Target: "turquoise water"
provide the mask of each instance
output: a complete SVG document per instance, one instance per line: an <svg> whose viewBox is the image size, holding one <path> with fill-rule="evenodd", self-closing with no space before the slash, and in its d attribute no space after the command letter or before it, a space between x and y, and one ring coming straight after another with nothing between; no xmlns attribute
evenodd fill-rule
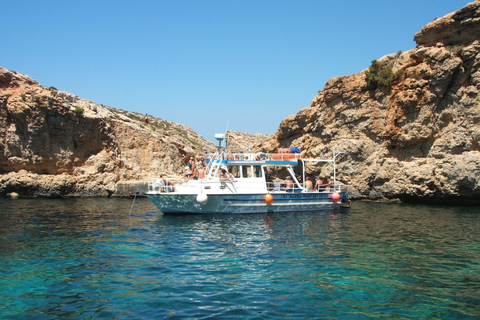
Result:
<svg viewBox="0 0 480 320"><path fill-rule="evenodd" d="M261 215L162 216L147 199L137 199L130 216L131 199L74 199L62 200L28 199L0 199L0 319L187 319L235 318L240 319L367 319L375 318L412 319L480 319L480 208L440 207L354 202L350 211Z"/></svg>

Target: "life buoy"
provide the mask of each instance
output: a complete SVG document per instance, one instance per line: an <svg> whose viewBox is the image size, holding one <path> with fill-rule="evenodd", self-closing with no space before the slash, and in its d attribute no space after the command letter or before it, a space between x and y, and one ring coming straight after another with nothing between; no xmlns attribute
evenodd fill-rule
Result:
<svg viewBox="0 0 480 320"><path fill-rule="evenodd" d="M330 195L333 201L339 201L341 197L339 193L335 192Z"/></svg>

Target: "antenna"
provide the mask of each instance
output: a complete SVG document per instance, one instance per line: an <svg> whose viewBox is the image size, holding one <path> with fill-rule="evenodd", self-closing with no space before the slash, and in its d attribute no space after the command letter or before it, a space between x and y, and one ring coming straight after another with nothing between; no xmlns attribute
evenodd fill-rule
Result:
<svg viewBox="0 0 480 320"><path fill-rule="evenodd" d="M227 149L228 141L228 133L227 135L228 131L229 121L228 119L225 131L225 149Z"/></svg>

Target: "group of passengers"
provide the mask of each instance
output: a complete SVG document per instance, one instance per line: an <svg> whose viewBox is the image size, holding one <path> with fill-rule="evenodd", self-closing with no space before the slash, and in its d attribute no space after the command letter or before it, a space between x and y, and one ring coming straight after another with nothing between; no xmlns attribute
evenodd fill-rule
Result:
<svg viewBox="0 0 480 320"><path fill-rule="evenodd" d="M205 178L205 169L206 165L205 160L203 156L199 155L195 157L194 156L186 155L183 160L183 161L185 165L185 169L184 178L191 180L200 180Z"/></svg>
<svg viewBox="0 0 480 320"><path fill-rule="evenodd" d="M206 163L204 157L200 155L195 157L194 156L186 155L183 160L185 165L184 178L191 180L201 180L205 178L205 173ZM221 181L229 181L236 182L235 178L232 174L228 172L228 168L226 166L222 166L219 171L219 177Z"/></svg>
<svg viewBox="0 0 480 320"><path fill-rule="evenodd" d="M307 176L305 179L305 188L304 188L306 192L318 192L327 191L331 190L334 186L334 181L333 177L326 177L322 179L320 176L316 177L316 181L314 186L311 176ZM287 176L283 184L285 192L290 192L301 191L301 189L295 187L294 181L291 176ZM273 183L273 191L278 191L282 190L282 185L281 180L277 178Z"/></svg>
<svg viewBox="0 0 480 320"><path fill-rule="evenodd" d="M206 163L204 158L202 155L192 156L187 154L183 159L183 163L185 164L185 169L184 178L191 180L201 180L205 178L205 171ZM322 179L321 175L316 177L315 185L314 185L311 177L307 176L305 179L305 188L306 192L317 192L328 191L334 187L334 178L326 176ZM235 177L229 173L226 166L221 166L219 174L220 181L231 181L236 182ZM294 192L295 190L294 182L291 176L286 176L284 184L284 190L288 192ZM281 191L281 180L277 178L274 183L273 191Z"/></svg>
<svg viewBox="0 0 480 320"><path fill-rule="evenodd" d="M274 179L273 184L273 188L270 187L272 191L280 191L284 190L287 192L295 192L295 189L299 190L301 189L295 188L295 186L294 181L291 176L286 176L284 183L282 183L282 180L278 178ZM271 186L271 180L266 179L269 186Z"/></svg>
<svg viewBox="0 0 480 320"><path fill-rule="evenodd" d="M326 176L322 179L320 176L317 176L315 185L314 190L317 191L328 191L331 189L333 189L335 183L334 180L333 176L329 178L330 177Z"/></svg>

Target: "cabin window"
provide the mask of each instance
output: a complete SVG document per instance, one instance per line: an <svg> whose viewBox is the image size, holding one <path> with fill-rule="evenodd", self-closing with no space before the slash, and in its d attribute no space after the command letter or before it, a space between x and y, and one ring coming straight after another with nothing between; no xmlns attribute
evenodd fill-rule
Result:
<svg viewBox="0 0 480 320"><path fill-rule="evenodd" d="M261 166L253 166L253 170L254 170L255 177L260 178L262 177L262 170Z"/></svg>
<svg viewBox="0 0 480 320"><path fill-rule="evenodd" d="M240 178L240 167L238 166L230 166L229 169L230 173L236 178Z"/></svg>
<svg viewBox="0 0 480 320"><path fill-rule="evenodd" d="M242 166L242 176L243 178L247 178L251 177L251 167L249 166Z"/></svg>
<svg viewBox="0 0 480 320"><path fill-rule="evenodd" d="M259 178L263 177L262 169L261 166L242 166L242 176L245 178L252 178L254 177Z"/></svg>

